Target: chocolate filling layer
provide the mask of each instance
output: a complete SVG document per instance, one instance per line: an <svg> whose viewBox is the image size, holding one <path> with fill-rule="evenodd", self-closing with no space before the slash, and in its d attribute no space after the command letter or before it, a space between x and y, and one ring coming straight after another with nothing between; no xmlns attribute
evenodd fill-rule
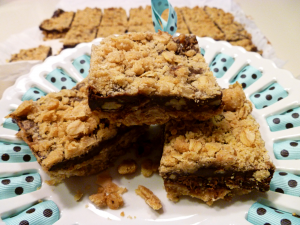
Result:
<svg viewBox="0 0 300 225"><path fill-rule="evenodd" d="M230 189L233 187L247 189L249 190L256 189L262 192L268 191L270 187L270 182L273 176L274 170L269 170L270 176L262 181L263 182L259 182L253 177L253 173L257 170L250 170L252 171L241 172L231 171L227 171L224 173L215 174L213 175L209 172L202 175L198 174L178 174L174 173L172 174L168 174L164 176L164 182L167 183L182 185L186 186L189 190L194 191L198 189L208 188L217 189L223 188Z"/></svg>
<svg viewBox="0 0 300 225"><path fill-rule="evenodd" d="M89 94L89 105L92 110L99 110L109 112L113 112L137 110L136 106L137 107L142 108L151 108L157 105L167 111L194 111L198 112L200 111L215 110L219 108L221 104L222 95L218 95L213 98L205 100L200 100L196 103L194 99L182 98L175 96L162 96L152 95L148 96L141 94L132 96L128 95L120 95L112 97L103 97L94 93L92 89L90 89Z"/></svg>

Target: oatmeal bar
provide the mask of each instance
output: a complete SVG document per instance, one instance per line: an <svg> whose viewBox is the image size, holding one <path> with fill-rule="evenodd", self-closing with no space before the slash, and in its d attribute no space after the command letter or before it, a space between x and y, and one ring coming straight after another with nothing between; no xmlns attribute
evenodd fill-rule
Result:
<svg viewBox="0 0 300 225"><path fill-rule="evenodd" d="M13 62L25 60L45 60L47 57L52 55L52 51L51 47L42 45L39 46L35 48L25 49L21 49L19 53L15 54L12 54L11 58L9 61L9 62Z"/></svg>
<svg viewBox="0 0 300 225"><path fill-rule="evenodd" d="M66 12L61 9L57 9L54 13L51 19L47 19L42 22L39 27L43 32L45 40L49 39L62 38L65 36L66 32L70 29L73 18L75 14L74 12Z"/></svg>
<svg viewBox="0 0 300 225"><path fill-rule="evenodd" d="M270 159L259 131L259 125L251 115L252 107L251 103L246 98L240 85L236 83L223 91L224 112L207 121L202 122L196 121L169 122L166 126L165 135L165 143L159 171L164 180L164 183L168 198L173 201L178 201L180 196L186 195L201 199L209 205L220 199L230 200L235 195L245 194L255 190L262 192L268 191L270 187L270 182L274 172L275 168Z"/></svg>
<svg viewBox="0 0 300 225"><path fill-rule="evenodd" d="M77 44L85 42L87 43L90 42L95 39L97 31L97 27L90 26L86 26L80 25L82 26L72 26L71 28L66 35L63 41L63 47L66 48L75 47Z"/></svg>
<svg viewBox="0 0 300 225"><path fill-rule="evenodd" d="M124 26L99 26L97 32L97 37L105 37L116 34L124 34L126 32L127 28Z"/></svg>
<svg viewBox="0 0 300 225"><path fill-rule="evenodd" d="M59 181L71 176L83 176L96 173L107 168L113 161L116 157L125 152L131 143L135 141L143 132L146 127L117 127L106 119L100 119L99 112L89 110L87 98L86 87L85 82L77 84L73 90L64 89L57 93L51 93L35 102L31 101L25 101L12 113L8 116L16 121L21 130L18 132L17 136L22 138L30 147L42 168L53 179Z"/></svg>
<svg viewBox="0 0 300 225"><path fill-rule="evenodd" d="M144 8L140 6L141 7L135 8L131 8L130 10L129 17L128 26L139 26L149 24L151 24L153 27L152 14L151 6L147 6Z"/></svg>
<svg viewBox="0 0 300 225"><path fill-rule="evenodd" d="M158 33L130 33L118 36L119 37L111 36L105 39L98 45L92 46L91 63L89 77L89 105L92 110L99 110L104 118L107 118L115 123L122 123L127 126L131 125L150 124L162 124L173 118L178 120L195 118L200 120L204 120L208 119L222 110L221 98L222 98L222 91L200 52L199 51L198 43L195 36L191 35L183 35L173 38L167 33L161 31Z"/></svg>
<svg viewBox="0 0 300 225"><path fill-rule="evenodd" d="M142 25L130 26L128 28L128 32L147 32L147 31L151 32L155 32L155 30L153 24L144 24L146 25Z"/></svg>
<svg viewBox="0 0 300 225"><path fill-rule="evenodd" d="M102 12L101 14L101 9L95 8L92 9L92 8L87 7L83 10L77 10L76 14L72 23L72 27L75 26L84 26L95 27L99 26L101 18Z"/></svg>
<svg viewBox="0 0 300 225"><path fill-rule="evenodd" d="M245 30L243 25L234 21L234 16L230 13L226 13L221 9L208 7L204 7L204 10L214 22L221 30L223 32L225 36L225 40L230 41L235 41L243 39L247 39L251 40L251 35Z"/></svg>
<svg viewBox="0 0 300 225"><path fill-rule="evenodd" d="M203 37L210 37L216 40L224 40L224 34L215 24L211 19L205 12L203 8L197 6L193 8L184 7L179 9L181 11L185 21L191 33L195 34L196 36Z"/></svg>
<svg viewBox="0 0 300 225"><path fill-rule="evenodd" d="M262 54L262 52L258 50L256 46L253 44L251 40L247 39L241 39L243 40L233 41L229 41L230 44L234 46L239 46L244 48L245 50L255 52L260 52L258 53Z"/></svg>
<svg viewBox="0 0 300 225"><path fill-rule="evenodd" d="M126 11L122 8L108 8L104 9L104 12L100 26L127 26L128 24Z"/></svg>

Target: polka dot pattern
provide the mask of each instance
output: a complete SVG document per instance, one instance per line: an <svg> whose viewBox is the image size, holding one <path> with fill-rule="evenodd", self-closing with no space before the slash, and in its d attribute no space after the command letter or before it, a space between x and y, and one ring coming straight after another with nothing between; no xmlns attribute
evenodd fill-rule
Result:
<svg viewBox="0 0 300 225"><path fill-rule="evenodd" d="M90 56L86 55L83 55L75 59L72 63L73 65L83 78L87 77L88 73L89 73L90 63ZM64 79L66 79L65 77Z"/></svg>
<svg viewBox="0 0 300 225"><path fill-rule="evenodd" d="M0 159L0 163L17 163L32 162L36 161L36 159L34 155L32 153L28 145L24 144L18 144L10 143L0 142L0 153L1 157Z"/></svg>
<svg viewBox="0 0 300 225"><path fill-rule="evenodd" d="M161 0L157 1L151 1L152 14L152 18L155 31L158 32L158 30L166 31L167 32L172 35L174 35L177 29L177 15L174 9L170 3L166 0ZM167 9L169 9L169 12L168 21L166 21L161 17L162 13Z"/></svg>
<svg viewBox="0 0 300 225"><path fill-rule="evenodd" d="M28 193L36 191L40 186L41 188L41 179L39 174L37 173L30 173L32 174L20 175L20 176L1 178L0 181L0 200L14 197Z"/></svg>
<svg viewBox="0 0 300 225"><path fill-rule="evenodd" d="M46 76L46 80L48 81L53 85L60 90L65 89L70 89L76 85L76 81L71 78L64 70L57 68L51 72Z"/></svg>
<svg viewBox="0 0 300 225"><path fill-rule="evenodd" d="M300 195L300 177L288 172L282 172L276 171L274 174L270 184L270 190L277 192L299 197Z"/></svg>
<svg viewBox="0 0 300 225"><path fill-rule="evenodd" d="M217 54L209 66L215 77L220 78L224 76L224 75L231 66L233 64L234 60L231 56L221 53L219 54Z"/></svg>
<svg viewBox="0 0 300 225"><path fill-rule="evenodd" d="M4 221L6 225L39 225L41 224L45 225L49 225L53 224L58 221L60 217L60 213L58 207L53 201L49 200L37 204L30 207L19 214L13 217L9 217L4 219L3 221Z"/></svg>
<svg viewBox="0 0 300 225"><path fill-rule="evenodd" d="M23 95L21 100L23 101L27 100L31 100L36 101L41 98L41 97L46 95L46 93L39 89L35 87L31 88Z"/></svg>
<svg viewBox="0 0 300 225"><path fill-rule="evenodd" d="M252 66L248 65L248 66L243 67L235 77L230 83L232 84L236 82L239 82L243 87L245 89L251 85L255 82L260 78L262 77L262 73L259 70Z"/></svg>
<svg viewBox="0 0 300 225"><path fill-rule="evenodd" d="M205 54L205 49L201 48L200 47L200 52L203 57Z"/></svg>
<svg viewBox="0 0 300 225"><path fill-rule="evenodd" d="M281 85L277 83L274 83L262 91L260 92L254 93L254 94L250 96L250 99L257 109L261 109L269 106L287 97L288 96L288 92L284 90L284 89Z"/></svg>
<svg viewBox="0 0 300 225"><path fill-rule="evenodd" d="M14 131L19 131L19 129L20 129L15 121L10 118L7 119L6 118L3 124L3 127L7 129L16 130Z"/></svg>
<svg viewBox="0 0 300 225"><path fill-rule="evenodd" d="M285 141L275 142L273 145L273 149L276 159L285 160L289 160L300 159L300 140L287 140Z"/></svg>
<svg viewBox="0 0 300 225"><path fill-rule="evenodd" d="M299 116L300 112L300 107L296 107L298 108L291 109L281 114L268 117L267 120L267 122L269 126L271 131L274 132L287 129L292 129L292 128L300 126L300 120Z"/></svg>
<svg viewBox="0 0 300 225"><path fill-rule="evenodd" d="M272 224L285 225L300 224L300 218L298 218L294 216L290 213L271 207L266 206L256 202L250 208L248 212L247 219L250 223L257 225L268 225Z"/></svg>

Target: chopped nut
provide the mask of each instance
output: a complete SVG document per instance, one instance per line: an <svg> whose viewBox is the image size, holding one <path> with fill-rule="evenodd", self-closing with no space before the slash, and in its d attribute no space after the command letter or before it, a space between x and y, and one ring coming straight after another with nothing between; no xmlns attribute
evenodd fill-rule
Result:
<svg viewBox="0 0 300 225"><path fill-rule="evenodd" d="M117 209L124 205L123 198L117 193L111 193L106 196L106 202L107 206L111 209Z"/></svg>
<svg viewBox="0 0 300 225"><path fill-rule="evenodd" d="M137 165L135 161L130 159L126 160L125 160L118 166L118 170L119 174L125 175L126 174L131 174L135 172L137 168Z"/></svg>
<svg viewBox="0 0 300 225"><path fill-rule="evenodd" d="M124 217L125 215L124 211L123 210L120 214L120 216Z"/></svg>
<svg viewBox="0 0 300 225"><path fill-rule="evenodd" d="M161 203L159 199L152 191L145 187L139 184L138 189L135 190L136 194L142 197L145 201L152 209L157 210L161 209L162 207Z"/></svg>
<svg viewBox="0 0 300 225"><path fill-rule="evenodd" d="M141 166L141 173L146 177L151 177L154 172L158 171L158 167L159 165L154 163L151 159L147 159L144 161L143 162Z"/></svg>
<svg viewBox="0 0 300 225"><path fill-rule="evenodd" d="M98 207L104 207L108 206L111 209L117 209L124 205L123 199L120 195L128 191L127 190L127 189L123 187L119 187L119 186L112 182L112 179L110 175L106 174L102 174L97 176L97 183L99 186L96 194L89 196L89 199Z"/></svg>

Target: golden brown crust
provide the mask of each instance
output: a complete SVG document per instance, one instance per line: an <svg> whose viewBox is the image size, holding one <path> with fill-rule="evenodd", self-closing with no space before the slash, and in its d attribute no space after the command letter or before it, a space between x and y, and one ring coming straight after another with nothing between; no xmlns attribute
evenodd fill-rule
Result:
<svg viewBox="0 0 300 225"><path fill-rule="evenodd" d="M55 11L51 19L47 19L42 22L39 27L40 29L48 32L55 31L61 32L66 31L70 28L73 18L75 14L74 12L64 12L63 10L59 9Z"/></svg>
<svg viewBox="0 0 300 225"><path fill-rule="evenodd" d="M126 32L127 28L128 27L122 26L99 26L97 32L97 37L105 37L116 34L124 34Z"/></svg>
<svg viewBox="0 0 300 225"><path fill-rule="evenodd" d="M155 32L154 26L151 24L147 24L143 25L133 25L128 27L128 32L147 32L147 31L151 32Z"/></svg>
<svg viewBox="0 0 300 225"><path fill-rule="evenodd" d="M126 11L122 8L105 8L104 11L100 26L125 26L125 28L128 24Z"/></svg>
<svg viewBox="0 0 300 225"><path fill-rule="evenodd" d="M135 8L131 8L129 12L129 17L128 26L140 26L148 24L152 25L153 24L152 20L152 16L151 5L150 7L149 5L144 8L140 6L141 7Z"/></svg>
<svg viewBox="0 0 300 225"><path fill-rule="evenodd" d="M95 8L91 8L87 7L83 10L77 10L74 19L72 23L72 26L84 26L95 27L99 26L102 14L101 9Z"/></svg>
<svg viewBox="0 0 300 225"><path fill-rule="evenodd" d="M64 39L63 40L63 44L65 48L71 47L75 47L77 44L85 42L87 43L93 41L96 36L97 31L97 27L81 25L77 25L79 26L72 26L70 30L67 33Z"/></svg>
<svg viewBox="0 0 300 225"><path fill-rule="evenodd" d="M205 6L204 10L214 22L221 30L224 34L225 36L225 40L230 41L235 41L243 39L247 39L251 40L251 35L245 30L243 25L234 21L234 17L231 13L227 13L222 10L223 9L213 8Z"/></svg>
<svg viewBox="0 0 300 225"><path fill-rule="evenodd" d="M224 40L224 34L214 23L211 19L205 12L202 7L201 8L197 6L193 8L192 9L187 7L180 8L185 21L190 31L197 36L202 37L210 37L216 40Z"/></svg>
<svg viewBox="0 0 300 225"><path fill-rule="evenodd" d="M183 195L187 194L195 197L202 196L201 199L210 203L218 198L204 197L199 193L206 193L206 188L210 187L212 192L219 192L224 189L229 191L222 192L219 197L224 198L228 195L233 195L231 189L244 189L265 191L269 189L269 183L275 168L270 159L259 131L259 125L250 114L252 110L252 104L246 98L240 85L236 83L223 91L223 100L225 107L225 111L220 115L215 116L208 121L201 122L195 121L185 121L180 123L172 121L166 125L165 142L164 150L160 165L159 172L174 193L169 195L182 195L173 190L183 190L187 187L190 192L184 191ZM244 185L237 183L234 174L244 180ZM202 182L203 186L193 189ZM187 186L182 189L181 186Z"/></svg>
<svg viewBox="0 0 300 225"><path fill-rule="evenodd" d="M21 49L19 53L15 54L12 54L11 58L9 61L9 62L13 62L27 60L42 60L42 61L52 54L52 50L51 47L42 45L39 46L35 48L25 49Z"/></svg>
<svg viewBox="0 0 300 225"><path fill-rule="evenodd" d="M124 152L124 149L129 146L130 142L137 139L141 130L134 131L125 127L120 138L110 142L113 138L117 137L119 130L124 128L119 128L105 120L100 119L99 112L91 111L88 105L85 80L70 90L63 90L57 93L51 93L35 102L31 101L25 101L12 113L9 116L16 120L21 130L17 135L23 139L30 147L37 160L45 171L51 176L58 179L63 179L70 176L81 176L98 172L108 167L111 161L117 156Z"/></svg>
<svg viewBox="0 0 300 225"><path fill-rule="evenodd" d="M182 35L173 39L169 34L164 32L154 33L147 32L145 33L132 33L121 35L117 37L111 36L103 40L100 45L93 46L92 51L91 64L89 78L89 104L92 109L96 108L102 111L102 115L116 122L120 122L129 125L139 124L143 123L148 124L160 124L166 122L171 118L187 118L195 116L197 119L204 120L210 118L214 113L217 114L221 101L221 90L203 57L199 52L198 44L195 36L188 36ZM155 98L160 98L161 104L165 106L155 105L152 100L133 101L128 99L133 106L121 102L127 99L117 101L119 97L132 98L141 96ZM193 111L191 107L197 107L197 110ZM117 112L122 107L122 114ZM170 107L168 111L163 107ZM100 105L97 101L103 101ZM150 108L148 104L153 104Z"/></svg>

